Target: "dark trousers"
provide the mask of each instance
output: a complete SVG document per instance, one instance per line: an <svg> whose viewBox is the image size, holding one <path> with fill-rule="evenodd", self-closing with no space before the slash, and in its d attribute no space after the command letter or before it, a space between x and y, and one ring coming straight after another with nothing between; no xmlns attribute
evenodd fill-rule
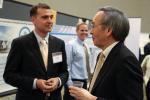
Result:
<svg viewBox="0 0 150 100"><path fill-rule="evenodd" d="M64 93L63 100L75 100L75 98L70 95L68 85L67 87L67 83L64 87ZM83 82L83 87L81 88L87 89L87 80L73 79L71 80L74 81L79 81Z"/></svg>

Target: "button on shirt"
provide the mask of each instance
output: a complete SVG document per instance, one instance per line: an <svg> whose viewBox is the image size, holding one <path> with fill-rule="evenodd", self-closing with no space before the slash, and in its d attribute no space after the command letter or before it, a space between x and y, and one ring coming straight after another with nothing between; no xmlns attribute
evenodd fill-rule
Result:
<svg viewBox="0 0 150 100"><path fill-rule="evenodd" d="M69 77L67 84L70 85L72 85L72 80L70 79L79 79L83 80L84 79L88 79L88 74L86 64L86 57L83 45L83 41L82 41L77 37L76 39L69 41L70 42L66 45L67 61L68 65Z"/></svg>

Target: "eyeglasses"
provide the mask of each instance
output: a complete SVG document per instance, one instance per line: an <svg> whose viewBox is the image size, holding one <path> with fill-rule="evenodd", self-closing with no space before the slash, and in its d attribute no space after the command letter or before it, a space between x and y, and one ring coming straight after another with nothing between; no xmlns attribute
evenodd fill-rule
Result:
<svg viewBox="0 0 150 100"><path fill-rule="evenodd" d="M93 29L99 26L99 25L103 25L104 24L93 25L95 24L91 23L89 25L89 30Z"/></svg>

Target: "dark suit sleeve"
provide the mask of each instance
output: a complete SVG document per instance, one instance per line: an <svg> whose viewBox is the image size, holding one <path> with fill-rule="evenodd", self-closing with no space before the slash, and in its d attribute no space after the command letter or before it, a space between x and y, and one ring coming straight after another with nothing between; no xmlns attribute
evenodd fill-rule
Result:
<svg viewBox="0 0 150 100"><path fill-rule="evenodd" d="M116 89L119 98L117 99L120 100L143 100L143 76L141 68L137 60L134 56L129 56L122 60L122 61L118 67L120 67L117 69L119 69L116 73L116 87L117 91Z"/></svg>
<svg viewBox="0 0 150 100"><path fill-rule="evenodd" d="M21 42L17 40L13 40L9 54L7 58L7 60L5 70L3 75L3 79L4 77L5 82L11 85L19 88L25 90L31 90L33 85L33 81L34 79L30 77L30 78L26 76L23 76L21 71L22 69L22 64L23 56L22 58L23 54L23 48Z"/></svg>
<svg viewBox="0 0 150 100"><path fill-rule="evenodd" d="M59 76L61 80L61 84L63 85L67 82L68 78L68 74L67 65L67 61L65 48L65 44L66 43L62 42L62 60L63 58L62 66L60 71L61 71L59 75Z"/></svg>

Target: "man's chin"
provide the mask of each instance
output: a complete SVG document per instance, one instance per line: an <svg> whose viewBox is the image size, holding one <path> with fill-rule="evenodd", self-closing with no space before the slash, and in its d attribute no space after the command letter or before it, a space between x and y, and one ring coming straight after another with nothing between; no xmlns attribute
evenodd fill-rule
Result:
<svg viewBox="0 0 150 100"><path fill-rule="evenodd" d="M97 44L95 40L93 38L93 42L96 47L97 45Z"/></svg>
<svg viewBox="0 0 150 100"><path fill-rule="evenodd" d="M50 32L53 30L51 29L47 30Z"/></svg>
<svg viewBox="0 0 150 100"><path fill-rule="evenodd" d="M53 30L47 30L47 32L51 32Z"/></svg>

